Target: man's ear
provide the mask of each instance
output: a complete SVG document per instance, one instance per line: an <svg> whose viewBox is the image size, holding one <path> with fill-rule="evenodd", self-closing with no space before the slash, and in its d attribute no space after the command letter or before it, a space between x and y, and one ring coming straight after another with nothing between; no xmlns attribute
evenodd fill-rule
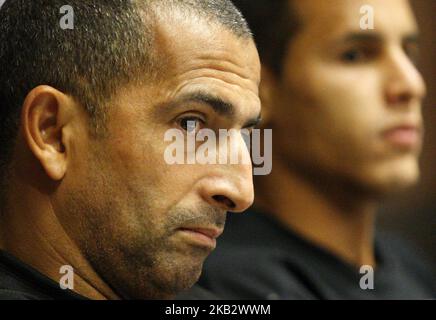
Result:
<svg viewBox="0 0 436 320"><path fill-rule="evenodd" d="M277 80L273 72L267 66L263 65L262 67L261 82L259 92L260 97L262 104L262 127L271 127L272 125L274 108L276 99L277 87Z"/></svg>
<svg viewBox="0 0 436 320"><path fill-rule="evenodd" d="M50 178L57 181L62 179L66 173L67 165L67 151L64 142L63 129L68 121L69 115L70 98L63 93L49 86L38 86L31 91L27 96L22 107L21 120L21 127L23 136L33 155L37 158L47 174Z"/></svg>

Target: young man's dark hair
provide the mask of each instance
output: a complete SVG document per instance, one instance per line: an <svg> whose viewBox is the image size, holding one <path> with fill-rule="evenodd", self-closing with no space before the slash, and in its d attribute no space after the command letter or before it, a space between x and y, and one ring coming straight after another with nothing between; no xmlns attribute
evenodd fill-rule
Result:
<svg viewBox="0 0 436 320"><path fill-rule="evenodd" d="M59 291L60 269L67 265L74 269L74 292L89 298L170 298L190 287L198 279L204 258L214 249L216 239L222 231L227 211L243 212L253 201L251 166L172 166L165 161L165 132L175 128L186 135L188 120L212 129L225 128L232 129L259 117L258 85L260 80L260 63L250 30L241 14L229 0L7 0L0 9L0 159L2 191L0 226L0 297L66 298L71 293ZM231 107L224 116L212 107L216 101L225 101ZM237 145L242 152L247 152L242 136Z"/></svg>
<svg viewBox="0 0 436 320"><path fill-rule="evenodd" d="M373 299L436 298L436 286L428 267L402 242L381 232L375 225L377 209L384 198L417 183L420 173L418 161L422 146L423 128L421 104L426 92L425 83L416 66L418 51L418 27L409 3L405 0L319 0L291 1L234 0L253 30L262 61L262 80L260 92L263 109L263 123L274 131L273 148L273 167L271 175L255 178L256 195L255 208L242 217L230 217L218 248L206 262L201 283L222 297L241 299Z"/></svg>
<svg viewBox="0 0 436 320"><path fill-rule="evenodd" d="M289 41L298 33L301 27L301 23L296 12L292 8L292 1L288 0L277 0L273 1L265 0L233 0L232 2L243 12L244 16L247 20L255 38L256 44L264 64L269 66L275 73L280 74L282 69L282 65L289 45Z"/></svg>

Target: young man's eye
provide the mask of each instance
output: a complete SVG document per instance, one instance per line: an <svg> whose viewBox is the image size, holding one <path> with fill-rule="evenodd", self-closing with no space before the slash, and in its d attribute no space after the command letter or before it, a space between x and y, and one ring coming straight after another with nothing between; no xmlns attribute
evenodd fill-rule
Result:
<svg viewBox="0 0 436 320"><path fill-rule="evenodd" d="M180 127L184 130L189 133L194 133L200 130L204 122L201 118L193 116L188 116L190 117L185 117L178 120L178 123Z"/></svg>
<svg viewBox="0 0 436 320"><path fill-rule="evenodd" d="M375 57L377 53L375 50L367 48L352 48L342 53L341 57L341 61L348 63L360 63L368 61Z"/></svg>
<svg viewBox="0 0 436 320"><path fill-rule="evenodd" d="M355 62L361 60L362 56L362 54L360 51L356 50L349 50L345 52L344 52L341 57L343 61L348 62Z"/></svg>
<svg viewBox="0 0 436 320"><path fill-rule="evenodd" d="M362 50L356 49L350 49L352 50L348 50L341 55L341 60L348 63L352 63L359 62L365 59L365 54Z"/></svg>

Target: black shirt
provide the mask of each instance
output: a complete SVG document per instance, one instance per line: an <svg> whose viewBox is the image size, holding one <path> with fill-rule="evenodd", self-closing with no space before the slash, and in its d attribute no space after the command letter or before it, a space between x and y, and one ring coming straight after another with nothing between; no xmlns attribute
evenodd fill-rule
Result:
<svg viewBox="0 0 436 320"><path fill-rule="evenodd" d="M401 242L389 236L377 234L375 244L377 267L374 271L374 289L362 290L360 284L361 277L365 274L359 274L359 269L346 263L327 251L313 244L287 229L271 217L261 213L253 211L243 215L232 215L229 219L223 236L219 239L217 248L206 261L200 284L225 299L426 299L436 299L436 285L433 277L423 263Z"/></svg>
<svg viewBox="0 0 436 320"><path fill-rule="evenodd" d="M5 252L0 250L0 300L87 300L87 298L76 293L70 290L65 290L61 289L59 284L39 272L33 268L25 264L11 255ZM193 288L177 296L176 300L212 300L217 299L215 295L203 289L198 286L194 286Z"/></svg>
<svg viewBox="0 0 436 320"><path fill-rule="evenodd" d="M64 290L60 288L60 284L56 282L29 266L20 261L11 255L3 251L0 251L0 300L79 300L84 300L86 298L70 290Z"/></svg>

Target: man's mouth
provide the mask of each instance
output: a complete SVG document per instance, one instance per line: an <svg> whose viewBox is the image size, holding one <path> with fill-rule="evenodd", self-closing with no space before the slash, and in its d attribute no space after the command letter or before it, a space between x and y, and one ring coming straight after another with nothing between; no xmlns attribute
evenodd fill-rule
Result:
<svg viewBox="0 0 436 320"><path fill-rule="evenodd" d="M414 149L420 145L422 140L422 128L417 125L405 124L396 126L384 131L383 134L384 139L394 146L404 149Z"/></svg>
<svg viewBox="0 0 436 320"><path fill-rule="evenodd" d="M213 227L183 227L178 229L178 231L188 238L194 244L200 246L207 247L213 250L216 246L216 239L222 234L223 230Z"/></svg>

